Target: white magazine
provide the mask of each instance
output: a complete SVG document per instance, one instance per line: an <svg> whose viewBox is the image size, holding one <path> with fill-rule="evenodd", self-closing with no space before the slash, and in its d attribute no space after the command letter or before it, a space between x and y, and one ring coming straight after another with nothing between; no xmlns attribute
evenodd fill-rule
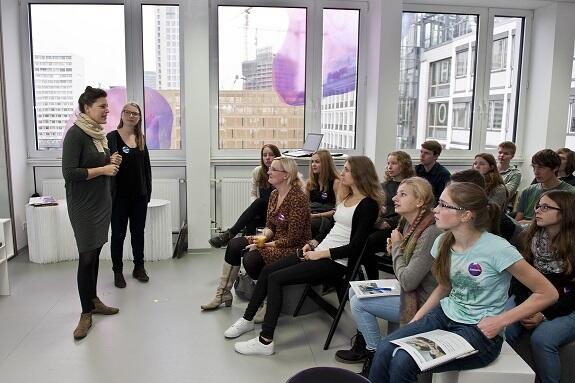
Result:
<svg viewBox="0 0 575 383"><path fill-rule="evenodd" d="M376 297L385 296L400 295L400 285L398 280L394 279L382 279L380 280L354 281L349 282L357 297L362 298Z"/></svg>
<svg viewBox="0 0 575 383"><path fill-rule="evenodd" d="M461 336L444 330L434 330L431 331L391 341L409 354L414 359L421 371L425 371L456 359L460 359L478 352Z"/></svg>

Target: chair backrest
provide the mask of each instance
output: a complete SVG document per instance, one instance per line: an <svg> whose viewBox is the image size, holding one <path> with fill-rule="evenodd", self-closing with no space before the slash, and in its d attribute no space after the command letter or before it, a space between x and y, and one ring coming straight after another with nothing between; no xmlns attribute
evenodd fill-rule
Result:
<svg viewBox="0 0 575 383"><path fill-rule="evenodd" d="M333 367L314 367L301 371L290 378L286 383L369 383L369 380L356 373L345 369Z"/></svg>

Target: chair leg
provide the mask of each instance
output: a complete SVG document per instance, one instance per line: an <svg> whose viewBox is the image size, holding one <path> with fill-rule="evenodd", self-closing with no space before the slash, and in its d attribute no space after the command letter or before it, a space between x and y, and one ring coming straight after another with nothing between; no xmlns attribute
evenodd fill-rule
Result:
<svg viewBox="0 0 575 383"><path fill-rule="evenodd" d="M294 311L293 316L293 317L297 317L308 295L311 288L311 284L307 284Z"/></svg>
<svg viewBox="0 0 575 383"><path fill-rule="evenodd" d="M333 319L326 341L323 348L324 350L328 350L332 339L341 317L345 308L348 298L349 287L348 287L341 301L337 312L334 318Z"/></svg>

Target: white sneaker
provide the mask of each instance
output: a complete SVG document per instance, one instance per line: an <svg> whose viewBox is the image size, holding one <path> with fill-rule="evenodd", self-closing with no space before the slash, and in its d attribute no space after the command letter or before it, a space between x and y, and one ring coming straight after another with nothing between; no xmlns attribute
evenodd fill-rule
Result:
<svg viewBox="0 0 575 383"><path fill-rule="evenodd" d="M226 338L235 338L249 331L254 330L255 326L253 321L249 321L241 317L231 326L223 333Z"/></svg>
<svg viewBox="0 0 575 383"><path fill-rule="evenodd" d="M265 345L259 341L259 336L248 341L242 342L237 342L234 347L236 352L245 355L272 355L274 352L274 342L272 341L269 345Z"/></svg>

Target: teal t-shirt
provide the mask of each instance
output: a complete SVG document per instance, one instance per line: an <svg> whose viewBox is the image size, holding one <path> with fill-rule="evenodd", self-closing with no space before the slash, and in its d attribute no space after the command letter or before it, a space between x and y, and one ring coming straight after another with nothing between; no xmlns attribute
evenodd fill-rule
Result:
<svg viewBox="0 0 575 383"><path fill-rule="evenodd" d="M452 288L448 296L439 301L445 314L452 320L460 323L477 324L483 317L499 315L503 312L507 300L511 276L505 269L523 258L516 248L500 237L484 231L479 239L465 252L459 252L451 251L451 259L450 276ZM445 234L441 234L435 241L431 251L432 257L437 258L441 241Z"/></svg>

